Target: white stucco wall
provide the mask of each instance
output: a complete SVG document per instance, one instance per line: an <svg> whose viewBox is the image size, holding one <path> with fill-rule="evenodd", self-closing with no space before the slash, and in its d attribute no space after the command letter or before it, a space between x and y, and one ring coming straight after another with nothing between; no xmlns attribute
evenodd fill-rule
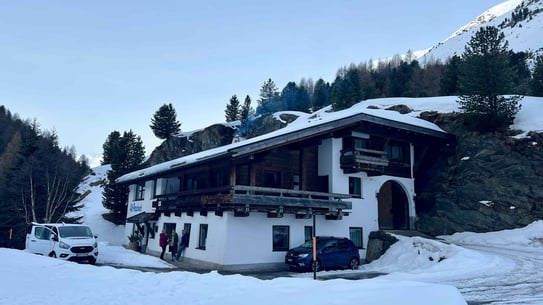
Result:
<svg viewBox="0 0 543 305"><path fill-rule="evenodd" d="M346 237L348 237L349 227L362 227L364 236L363 241L364 249L360 251L361 256L365 257L369 233L373 231L379 230L378 217L378 204L377 195L381 187L388 181L396 181L404 190L408 199L408 206L410 218L415 216L415 207L413 199L415 195L414 188L414 179L410 178L403 178L385 175L368 177L365 172L348 174L344 174L340 166L340 152L343 146L342 138L331 138L322 141L318 149L319 156L318 171L319 175L329 175L329 189L330 193L349 194L349 177L357 177L361 178L362 198L352 198L347 200L352 201L352 213L348 216L344 217L340 223L343 227L338 231L346 231ZM411 144L411 158L413 158L413 147Z"/></svg>
<svg viewBox="0 0 543 305"><path fill-rule="evenodd" d="M304 242L304 226L313 226L313 219L296 219L294 215L285 215L281 218L268 218L265 213L251 212L250 217L234 217L233 212L224 212L223 216L216 216L213 212L209 212L207 216L202 216L196 211L193 216L188 216L184 213L178 217L173 213L168 216L162 215L156 224L158 229L154 239L149 239L148 249L152 251L160 251L159 242L159 235L165 223L175 223L179 236L185 223L191 223L190 243L185 253L185 257L209 263L226 266L233 265L243 265L267 263L283 263L285 251L274 252L272 240L272 226L277 225L289 226L289 248L297 246ZM407 194L410 218L415 216L414 195L414 178L401 178L385 175L368 177L366 173L344 174L340 167L340 151L342 147L342 138L330 138L322 141L318 148L318 175L329 175L329 192L344 194L349 194L349 176L361 178L362 198L347 199L352 202L352 209L350 214L341 220L326 220L324 216L316 216L316 234L349 237L349 227L363 227L363 249L360 250L361 257L365 257L369 233L379 229L378 218L378 207L377 194L384 183L391 180L397 182ZM154 187L154 181L147 181L144 200L135 201L135 185L130 186L128 217L144 212L153 212L151 195ZM205 250L197 249L199 238L200 224L208 224L208 232ZM126 237L132 233L133 225L126 225ZM161 189L162 179L157 179L157 190Z"/></svg>

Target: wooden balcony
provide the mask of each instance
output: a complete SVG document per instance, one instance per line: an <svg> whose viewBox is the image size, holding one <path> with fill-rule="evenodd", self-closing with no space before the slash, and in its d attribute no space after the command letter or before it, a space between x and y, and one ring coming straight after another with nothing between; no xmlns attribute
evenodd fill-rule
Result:
<svg viewBox="0 0 543 305"><path fill-rule="evenodd" d="M351 197L349 195L273 188L235 185L227 187L183 192L156 196L153 206L160 212L186 213L190 214L196 212L207 215L208 210L220 216L225 211L235 211L234 216L248 216L250 212L263 212L268 213L268 217L281 217L285 214L296 214L296 218L307 218L314 214L319 215L325 215L330 219L339 219L351 211L352 203L344 200Z"/></svg>
<svg viewBox="0 0 543 305"><path fill-rule="evenodd" d="M344 172L345 173L354 173L363 171L368 172L369 175L379 175L383 173L385 169L389 164L387 157L387 153L383 151L361 148L353 148L355 149L341 150L340 165Z"/></svg>

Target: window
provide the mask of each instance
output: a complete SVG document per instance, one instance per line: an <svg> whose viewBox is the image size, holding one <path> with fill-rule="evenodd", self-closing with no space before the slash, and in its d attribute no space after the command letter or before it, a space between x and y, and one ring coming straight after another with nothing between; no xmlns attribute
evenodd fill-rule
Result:
<svg viewBox="0 0 543 305"><path fill-rule="evenodd" d="M198 180L195 178L189 178L185 181L187 182L186 189L187 190L189 191L198 189Z"/></svg>
<svg viewBox="0 0 543 305"><path fill-rule="evenodd" d="M168 194L179 193L180 181L178 177L170 177L168 178L163 179L162 184L162 190L161 194Z"/></svg>
<svg viewBox="0 0 543 305"><path fill-rule="evenodd" d="M265 187L276 188L280 188L281 186L281 176L280 172L272 171L265 171L263 174L263 186Z"/></svg>
<svg viewBox="0 0 543 305"><path fill-rule="evenodd" d="M350 238L357 248L362 249L363 249L363 228L361 227L350 227L349 230Z"/></svg>
<svg viewBox="0 0 543 305"><path fill-rule="evenodd" d="M329 192L329 176L327 175L323 176L319 176L318 178L319 186L320 188L318 189L322 192Z"/></svg>
<svg viewBox="0 0 543 305"><path fill-rule="evenodd" d="M208 225L206 224L200 224L200 229L199 236L198 247L197 249L205 250L206 248L206 244L208 229Z"/></svg>
<svg viewBox="0 0 543 305"><path fill-rule="evenodd" d="M348 136L343 138L343 149L346 150L362 149L369 148L369 135L361 134L357 135L359 136Z"/></svg>
<svg viewBox="0 0 543 305"><path fill-rule="evenodd" d="M168 236L170 236L172 229L176 229L176 224L174 223L164 223L163 228L165 232Z"/></svg>
<svg viewBox="0 0 543 305"><path fill-rule="evenodd" d="M35 229L35 233L36 238L45 240L49 240L51 235L51 231L44 227L38 227L38 225Z"/></svg>
<svg viewBox="0 0 543 305"><path fill-rule="evenodd" d="M155 223L147 223L147 227L150 239L155 239L155 236L158 230L157 224Z"/></svg>
<svg viewBox="0 0 543 305"><path fill-rule="evenodd" d="M191 224L189 223L185 223L183 229L187 235L188 236L187 247L188 249L188 246L190 243Z"/></svg>
<svg viewBox="0 0 543 305"><path fill-rule="evenodd" d="M273 251L288 251L289 245L289 226L273 226L272 228L273 234L272 238L273 242Z"/></svg>
<svg viewBox="0 0 543 305"><path fill-rule="evenodd" d="M368 142L369 140L367 139L353 138L353 144L354 148L359 149L369 148L368 147Z"/></svg>
<svg viewBox="0 0 543 305"><path fill-rule="evenodd" d="M349 177L349 193L352 197L361 198L362 191L361 188L361 178L357 177Z"/></svg>
<svg viewBox="0 0 543 305"><path fill-rule="evenodd" d="M343 239L341 240L339 240L337 244L338 249L345 249L349 248L349 244L347 240Z"/></svg>
<svg viewBox="0 0 543 305"><path fill-rule="evenodd" d="M300 190L300 176L298 175L294 175L293 178L293 190Z"/></svg>
<svg viewBox="0 0 543 305"><path fill-rule="evenodd" d="M152 190L151 198L155 198L157 194L157 181L156 179L152 181L153 185Z"/></svg>
<svg viewBox="0 0 543 305"><path fill-rule="evenodd" d="M135 198L135 200L144 200L145 190L145 182L141 182L136 185Z"/></svg>
<svg viewBox="0 0 543 305"><path fill-rule="evenodd" d="M304 229L304 241L307 241L312 239L313 233L313 227L311 226L305 226Z"/></svg>
<svg viewBox="0 0 543 305"><path fill-rule="evenodd" d="M387 156L390 161L402 162L407 163L409 162L409 148L407 144L408 143L391 142L386 148Z"/></svg>

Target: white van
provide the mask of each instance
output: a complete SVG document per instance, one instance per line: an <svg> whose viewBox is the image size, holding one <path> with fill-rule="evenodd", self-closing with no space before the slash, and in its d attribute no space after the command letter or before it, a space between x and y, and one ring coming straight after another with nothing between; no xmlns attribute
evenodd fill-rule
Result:
<svg viewBox="0 0 543 305"><path fill-rule="evenodd" d="M26 251L37 254L73 261L86 261L92 264L96 262L98 254L98 249L97 236L93 236L91 229L87 226L79 224L73 224L53 223L43 224L33 223L31 231L26 237Z"/></svg>

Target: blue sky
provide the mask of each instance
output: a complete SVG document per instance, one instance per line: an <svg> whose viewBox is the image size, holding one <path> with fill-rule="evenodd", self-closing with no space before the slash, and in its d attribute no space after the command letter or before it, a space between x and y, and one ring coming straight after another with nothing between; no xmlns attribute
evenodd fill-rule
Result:
<svg viewBox="0 0 543 305"><path fill-rule="evenodd" d="M224 121L224 108L234 93L241 99L250 94L255 108L260 87L270 77L281 90L289 80L298 82L303 77L332 81L338 68L354 63L393 56L411 50L426 49L447 38L450 34L502 0L467 0L445 1L428 0L332 1L246 1L242 0L220 1L21 1L0 1L0 103L22 118L36 118L44 129L56 129L62 146L74 145L78 154L85 154L92 160L98 160L102 153L102 145L110 132L132 130L142 138L148 154L162 142L153 135L149 126L152 115L163 103L172 103L177 111L182 130L189 131Z"/></svg>

